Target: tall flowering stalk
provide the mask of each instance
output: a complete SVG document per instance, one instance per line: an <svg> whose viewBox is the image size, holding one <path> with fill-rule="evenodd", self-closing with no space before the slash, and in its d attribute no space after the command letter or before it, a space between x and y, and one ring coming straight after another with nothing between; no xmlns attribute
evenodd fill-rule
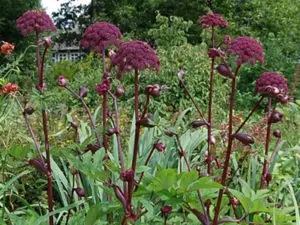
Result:
<svg viewBox="0 0 300 225"><path fill-rule="evenodd" d="M200 18L200 23L202 28L211 28L211 46L212 46L208 53L211 59L210 79L209 98L208 116L207 137L207 144L208 148L207 151L208 153L206 161L207 161L207 173L211 175L211 164L212 160L211 149L211 145L213 144L212 139L212 112L213 96L214 74L215 58L220 54L218 50L214 48L216 47L215 40L215 28L218 27L226 28L228 26L228 22L222 18L222 16L216 13L210 13L205 15Z"/></svg>
<svg viewBox="0 0 300 225"><path fill-rule="evenodd" d="M264 188L267 183L269 183L272 175L269 172L269 166L273 159L276 149L277 143L270 159L268 160L269 149L269 145L271 136L271 127L273 123L280 122L282 118L282 114L276 111L276 102L280 101L279 102L284 104L288 102L289 99L288 94L289 90L287 85L286 78L279 74L275 72L264 72L259 78L256 82L255 91L260 94L264 96L268 97L267 114L267 131L265 145L265 153L264 151L265 156L261 178L260 189ZM275 131L274 136L280 139L281 135ZM275 102L274 106L272 109L272 103Z"/></svg>
<svg viewBox="0 0 300 225"><path fill-rule="evenodd" d="M234 75L230 72L226 71L228 73L227 77L230 77L232 81L231 85L230 104L229 114L228 131L228 142L225 159L221 180L221 184L226 187L226 180L228 172L230 158L232 149L233 139L236 138L241 141L245 144L249 144L253 143L252 138L247 135L238 134L233 135L233 118L234 100L236 89L236 79L238 75L240 69L243 63L249 62L252 65L258 61L262 64L264 63L263 56L263 50L259 42L249 37L240 37L233 40L231 44L229 45L227 50L227 54L233 54L236 58L236 65ZM220 188L217 203L215 209L215 213L213 223L213 225L218 225L218 219L224 190ZM223 57L223 61L225 64L225 70L229 68L228 64L226 62Z"/></svg>
<svg viewBox="0 0 300 225"><path fill-rule="evenodd" d="M31 32L35 33L36 54L36 58L38 79L38 83L36 86L37 90L39 90L41 95L42 95L46 86L44 82L44 68L46 52L51 45L51 38L46 38L40 39L40 34L48 30L55 31L56 29L49 15L41 10L32 10L24 13L21 17L16 20L17 26L21 31L23 36L29 35ZM49 212L53 212L53 201L52 178L52 172L50 160L50 154L47 121L47 114L45 109L42 109L42 121L43 127L46 156L46 166L43 157L44 156L40 156L40 161L36 161L35 166L40 165L41 168L47 168L48 186L48 208ZM24 113L20 104L19 104L23 113L25 121L30 131L32 138L36 142L35 135L34 137L33 131ZM40 49L40 45L44 44L44 50L41 58ZM53 216L49 216L49 224L53 225ZM37 143L36 145L39 155L40 151Z"/></svg>
<svg viewBox="0 0 300 225"><path fill-rule="evenodd" d="M122 222L126 223L126 220L130 218L134 218L132 211L127 209L131 208L132 196L134 189L134 185L135 181L134 178L136 167L137 160L139 149L139 143L141 120L145 119L146 109L140 117L139 106L139 72L148 68L152 68L159 72L160 68L160 63L159 59L154 51L147 43L139 41L129 41L121 44L116 56L113 57L112 62L112 66L118 66L119 70L118 77L121 78L125 72L129 72L134 71L134 75L135 77L134 81L135 93L135 117L136 123L135 130L134 145L132 163L130 171L133 173L132 178L128 180L128 194L124 193L127 197L127 203L125 207L126 219ZM148 107L147 103L145 107Z"/></svg>

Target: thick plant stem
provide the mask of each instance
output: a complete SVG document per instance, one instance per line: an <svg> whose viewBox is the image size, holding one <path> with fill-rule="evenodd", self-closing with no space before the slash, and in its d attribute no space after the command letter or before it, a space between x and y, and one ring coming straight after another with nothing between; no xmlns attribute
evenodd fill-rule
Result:
<svg viewBox="0 0 300 225"><path fill-rule="evenodd" d="M27 116L24 112L24 109L21 104L18 98L17 97L15 98L22 112L25 123L29 131L31 137L33 141L39 155L39 156L45 166L45 163L44 158L41 151L40 146L37 140L32 127L29 121Z"/></svg>
<svg viewBox="0 0 300 225"><path fill-rule="evenodd" d="M135 70L135 119L136 123L135 130L134 147L132 163L132 169L135 173L136 168L137 156L138 156L139 146L140 126L137 122L139 119L139 79L138 77L139 75L137 70ZM134 182L132 181L128 183L128 199L130 203L132 199L132 195L134 187Z"/></svg>
<svg viewBox="0 0 300 225"><path fill-rule="evenodd" d="M39 32L37 31L35 32L36 44L36 55L37 65L38 81L39 82L38 85L38 90L40 90L41 92L43 85L43 79L41 71L41 67L40 54L39 37ZM41 89L41 90L39 89L40 87Z"/></svg>
<svg viewBox="0 0 300 225"><path fill-rule="evenodd" d="M104 129L107 129L107 114L108 110L107 99L107 94L105 93L103 94L102 105L102 124ZM102 51L103 73L103 80L108 79L108 76L106 67L105 50L104 48ZM105 151L105 152L107 156L108 146L108 139L107 134L106 136L104 132L103 139L103 144Z"/></svg>
<svg viewBox="0 0 300 225"><path fill-rule="evenodd" d="M233 139L232 137L233 117L234 99L235 95L236 81L236 77L240 68L239 64L236 69L235 73L232 79L231 93L230 100L229 119L228 138L228 143L225 160L224 167L221 180L221 183L224 187L226 179L228 171L230 158L232 146ZM214 215L213 225L217 225L218 223L218 219L220 211L221 204L224 190L220 188L217 203L215 210L215 217Z"/></svg>
<svg viewBox="0 0 300 225"><path fill-rule="evenodd" d="M48 209L50 213L53 211L53 199L52 180L52 174L50 153L48 136L47 117L46 111L44 108L42 111L43 126L43 130L45 139L45 147L47 163L47 167L48 187ZM50 216L49 219L49 224L52 225L53 225L53 216Z"/></svg>
<svg viewBox="0 0 300 225"><path fill-rule="evenodd" d="M125 168L123 152L121 142L122 144L121 137L119 128L118 117L118 108L116 95L115 97L110 91L109 93L113 99L114 104L115 116L115 120L114 125L115 123L115 129L117 129L116 137L117 139L117 143L119 159L120 164L121 168L121 172L125 172ZM126 198L127 194L127 188L126 183L127 182L123 181L123 188L124 188L123 192Z"/></svg>
<svg viewBox="0 0 300 225"><path fill-rule="evenodd" d="M264 161L263 170L262 174L261 179L260 189L263 189L266 183L266 177L268 169L267 166L268 166L268 162L267 157L268 157L269 147L271 131L271 125L270 116L272 112L272 98L269 98L268 105L268 110L267 115L268 113L267 120L268 120L267 125L267 130L265 146L265 157Z"/></svg>
<svg viewBox="0 0 300 225"><path fill-rule="evenodd" d="M234 133L235 134L237 134L243 127L252 115L260 105L264 98L264 97L263 95L260 99L254 106L249 114L243 122Z"/></svg>
<svg viewBox="0 0 300 225"><path fill-rule="evenodd" d="M100 148L101 145L101 141L100 136L97 130L97 128L91 113L89 108L86 103L84 99L77 94L77 93L67 86L64 88L66 89L76 97L80 100L84 107L87 113L92 127L95 133L95 136L97 140L97 144L98 144Z"/></svg>

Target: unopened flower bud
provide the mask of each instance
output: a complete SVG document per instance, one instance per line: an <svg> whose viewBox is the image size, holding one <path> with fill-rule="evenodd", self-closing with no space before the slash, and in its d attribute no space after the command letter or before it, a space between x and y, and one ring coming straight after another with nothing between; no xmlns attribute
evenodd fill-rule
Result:
<svg viewBox="0 0 300 225"><path fill-rule="evenodd" d="M115 93L114 93L116 97L119 97L123 95L124 93L124 89L120 87L116 89Z"/></svg>
<svg viewBox="0 0 300 225"><path fill-rule="evenodd" d="M24 114L31 115L33 114L35 110L31 107L26 108L24 110Z"/></svg>
<svg viewBox="0 0 300 225"><path fill-rule="evenodd" d="M231 199L233 204L236 206L240 205L240 202L237 198L233 197Z"/></svg>
<svg viewBox="0 0 300 225"><path fill-rule="evenodd" d="M199 166L196 167L197 172L199 172L200 174L201 168L200 166Z"/></svg>
<svg viewBox="0 0 300 225"><path fill-rule="evenodd" d="M164 205L166 206L161 207L161 209L160 209L162 214L164 215L162 216L166 216L172 213L172 206Z"/></svg>
<svg viewBox="0 0 300 225"><path fill-rule="evenodd" d="M86 87L82 86L79 88L79 96L83 98L87 97L88 91L88 89Z"/></svg>
<svg viewBox="0 0 300 225"><path fill-rule="evenodd" d="M272 123L276 123L281 121L283 116L280 112L275 111L275 112L272 113L270 117L270 122Z"/></svg>
<svg viewBox="0 0 300 225"><path fill-rule="evenodd" d="M206 125L204 126L209 126L209 123L205 121L193 121L191 124L193 128L197 128Z"/></svg>
<svg viewBox="0 0 300 225"><path fill-rule="evenodd" d="M139 120L135 123L138 125L150 128L155 127L155 125L151 124L150 120L148 118L144 118Z"/></svg>
<svg viewBox="0 0 300 225"><path fill-rule="evenodd" d="M224 39L223 43L224 41L224 44L229 45L231 44L231 37L229 35L225 35Z"/></svg>
<svg viewBox="0 0 300 225"><path fill-rule="evenodd" d="M277 129L277 130L274 131L273 134L275 137L280 138L281 138L281 131Z"/></svg>
<svg viewBox="0 0 300 225"><path fill-rule="evenodd" d="M79 197L84 197L85 196L85 192L83 188L78 187L74 189L76 193Z"/></svg>
<svg viewBox="0 0 300 225"><path fill-rule="evenodd" d="M34 158L36 159L31 159L29 160L29 164L34 167L41 172L45 174L47 174L48 171L47 170L44 164L41 160L42 159L38 159Z"/></svg>
<svg viewBox="0 0 300 225"><path fill-rule="evenodd" d="M156 142L154 145L155 149L159 151L160 152L165 152L166 147L163 143L159 142Z"/></svg>
<svg viewBox="0 0 300 225"><path fill-rule="evenodd" d="M184 75L185 71L182 69L180 69L178 73L178 79L183 82L184 80Z"/></svg>
<svg viewBox="0 0 300 225"><path fill-rule="evenodd" d="M72 121L70 121L71 127L75 129L75 130L78 129L78 124L76 122Z"/></svg>
<svg viewBox="0 0 300 225"><path fill-rule="evenodd" d="M79 170L75 168L71 168L70 170L71 174L75 175L79 174Z"/></svg>
<svg viewBox="0 0 300 225"><path fill-rule="evenodd" d="M57 84L61 87L66 87L68 85L68 81L65 77L64 75L60 75L58 78Z"/></svg>
<svg viewBox="0 0 300 225"><path fill-rule="evenodd" d="M278 97L279 101L281 104L285 104L289 102L290 100L289 96L287 95L282 95Z"/></svg>
<svg viewBox="0 0 300 225"><path fill-rule="evenodd" d="M42 39L42 44L43 42L44 46L48 48L49 47L53 44L52 43L51 37L45 37Z"/></svg>
<svg viewBox="0 0 300 225"><path fill-rule="evenodd" d="M216 69L219 74L223 76L228 78L232 78L232 75L230 69L224 64L220 64Z"/></svg>
<svg viewBox="0 0 300 225"><path fill-rule="evenodd" d="M254 143L254 141L253 137L247 134L243 133L238 133L231 136L234 138L235 138L241 142L245 145L249 145Z"/></svg>
<svg viewBox="0 0 300 225"><path fill-rule="evenodd" d="M125 172L121 172L120 176L121 180L129 182L134 180L134 176L135 174L134 170L130 169L127 170L123 171Z"/></svg>
<svg viewBox="0 0 300 225"><path fill-rule="evenodd" d="M220 50L215 48L212 48L208 50L208 56L211 58L218 57L224 55L224 52Z"/></svg>
<svg viewBox="0 0 300 225"><path fill-rule="evenodd" d="M112 135L117 133L117 129L113 128L109 128L105 134L108 136L112 136Z"/></svg>

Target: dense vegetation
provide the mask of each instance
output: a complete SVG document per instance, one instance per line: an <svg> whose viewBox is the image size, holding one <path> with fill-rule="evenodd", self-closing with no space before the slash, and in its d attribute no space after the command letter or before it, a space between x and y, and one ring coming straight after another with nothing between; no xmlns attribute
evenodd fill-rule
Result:
<svg viewBox="0 0 300 225"><path fill-rule="evenodd" d="M273 1L269 0L217 0L213 1L137 0L118 1L112 0L93 0L90 5L72 6L73 0L63 4L59 12L53 14L53 19L58 31L39 32L39 40L32 34L23 38L14 21L27 10L40 8L39 1L10 1L0 0L10 10L0 9L0 40L15 44L15 50L4 42L1 49L0 82L2 89L0 97L0 150L1 164L0 187L0 224L52 224L52 217L55 224L203 224L225 223L230 224L300 224L300 134L299 70L295 72L296 60L299 55L300 22L298 17L300 2L292 0ZM119 80L122 61L114 60L108 46L98 51L90 45L83 60L75 62L67 61L51 63L51 46L55 42L66 42L79 44L87 27L103 20L116 25L124 35L122 41L140 40L148 42L159 59L160 64L148 64L161 72L146 69L137 63L133 71L123 74L123 78ZM225 34L234 40L239 36L250 36L262 43L264 64L243 62L240 70L233 56L227 52L227 47L223 42ZM284 101L273 88L264 99L255 91L256 81L267 70L286 76L291 98L287 104L279 104ZM215 27L212 37L212 29L200 23L199 17L212 12L220 13L230 26ZM256 111L243 127L242 133L234 137L229 127L237 129L258 101ZM238 76L217 74L219 64L225 65L238 72ZM208 55L215 43L223 43L220 48L226 53L214 52ZM45 58L45 68L37 59L43 59L43 49L49 50ZM120 150L124 155L125 168L121 167ZM113 40L116 46L112 48L120 54L122 48ZM212 70L215 74L212 92L211 81ZM31 125L34 135L27 132ZM44 36L52 36L52 43ZM147 55L138 59L143 62ZM44 90L43 81L48 85Z"/></svg>

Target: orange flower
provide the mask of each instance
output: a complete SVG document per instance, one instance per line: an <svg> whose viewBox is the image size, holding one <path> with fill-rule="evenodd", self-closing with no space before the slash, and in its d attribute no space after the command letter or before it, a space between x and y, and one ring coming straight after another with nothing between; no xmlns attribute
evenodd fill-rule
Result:
<svg viewBox="0 0 300 225"><path fill-rule="evenodd" d="M7 42L3 42L2 46L1 47L1 53L6 54L11 54L13 51L15 46Z"/></svg>
<svg viewBox="0 0 300 225"><path fill-rule="evenodd" d="M6 84L7 85L2 86L2 90L4 94L14 93L14 92L18 91L19 87L17 84L14 84L10 82Z"/></svg>

